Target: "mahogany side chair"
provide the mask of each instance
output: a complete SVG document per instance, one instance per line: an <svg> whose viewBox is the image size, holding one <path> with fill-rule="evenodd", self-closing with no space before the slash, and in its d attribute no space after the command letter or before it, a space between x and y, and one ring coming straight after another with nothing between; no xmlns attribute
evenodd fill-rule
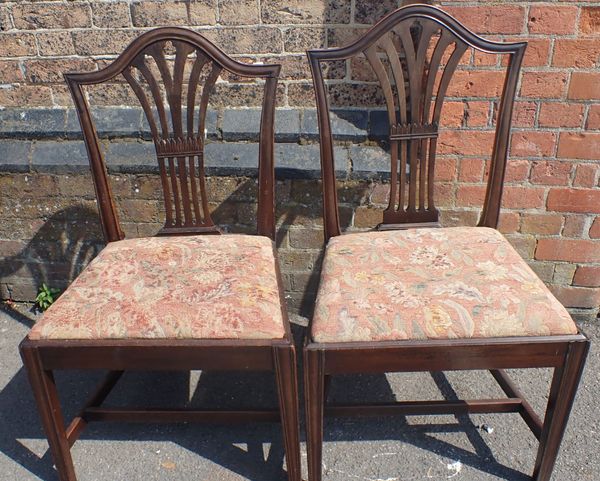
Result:
<svg viewBox="0 0 600 481"><path fill-rule="evenodd" d="M321 481L323 416L495 413L519 413L540 443L532 480L549 481L590 344L566 311L497 229L514 99L526 43L497 43L480 38L441 10L427 5L413 5L398 9L383 18L356 41L344 47L307 51L316 93L320 134L326 248L315 309L304 351L309 481ZM342 233L340 227L327 87L322 71L322 62L360 58L371 67L383 93L389 124L390 174L389 206L383 213L383 221L375 231ZM503 89L499 103L484 204L477 227L441 227L433 190L440 117L449 84L464 54L473 50L507 58ZM410 401L365 405L327 404L327 387L331 375L354 373L421 372L446 370L489 370L507 397L502 399L445 401ZM505 368L555 368L545 417L542 421L507 375Z"/></svg>
<svg viewBox="0 0 600 481"><path fill-rule="evenodd" d="M97 72L65 74L76 106L88 152L104 235L108 244L34 326L20 348L60 480L76 481L70 449L89 421L146 422L216 422L281 421L289 480L300 481L299 431L295 350L285 307L281 279L274 249L274 122L276 91L280 65L248 65L234 60L201 35L188 29L166 27L150 31L135 39L114 62ZM211 219L204 174L205 119L210 96L220 75L228 72L241 77L256 78L264 85L259 145L257 235L223 234ZM156 237L124 239L93 117L84 87L118 79L127 83L138 98L152 134L162 183L166 222ZM227 411L190 409L111 408L101 405L126 370L141 371L274 371L280 409ZM65 426L53 373L63 369L109 370L108 376L69 425Z"/></svg>

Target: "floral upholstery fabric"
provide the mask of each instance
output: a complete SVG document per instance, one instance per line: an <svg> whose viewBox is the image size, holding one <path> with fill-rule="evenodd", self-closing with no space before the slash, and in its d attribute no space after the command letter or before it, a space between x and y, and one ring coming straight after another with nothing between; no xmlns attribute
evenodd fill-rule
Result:
<svg viewBox="0 0 600 481"><path fill-rule="evenodd" d="M201 236L140 238L109 243L49 309L30 332L30 339L152 339L167 338L190 339L273 339L284 337L284 321L282 317L272 241L268 238L249 235L207 235Z"/></svg>
<svg viewBox="0 0 600 481"><path fill-rule="evenodd" d="M348 234L332 238L327 247L312 328L312 336L315 342L334 342L436 339L484 338L511 336L544 336L576 333L577 329L569 314L502 235L494 229L478 227L430 228Z"/></svg>

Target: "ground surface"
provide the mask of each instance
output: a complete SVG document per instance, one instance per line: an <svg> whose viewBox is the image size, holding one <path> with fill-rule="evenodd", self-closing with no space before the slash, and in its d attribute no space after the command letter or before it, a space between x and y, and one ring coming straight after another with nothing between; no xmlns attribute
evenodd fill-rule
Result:
<svg viewBox="0 0 600 481"><path fill-rule="evenodd" d="M449 479L471 481L503 479L517 481L525 480L533 465L536 441L518 415L497 415L418 417L357 420L331 419L325 424L324 477L325 481L396 481ZM235 480L284 481L282 441L278 424L270 424L229 427L202 425L176 425L92 424L72 449L79 481L191 480L222 481ZM0 481L56 480L55 474L17 347L33 322L31 314L5 309L0 312ZM206 406L276 405L274 382L271 376L198 373L126 374L107 402L114 405L125 402L147 404L151 398L157 405L184 402ZM600 480L600 403L596 395L600 387L600 324L583 326L592 339L592 350L552 481ZM358 376L335 378L332 385L332 395L337 400L346 401L452 397L456 395L467 398L501 396L489 373L447 373L441 374ZM65 373L58 378L67 417L72 415L100 375ZM543 406L550 376L547 370L513 371L515 379L539 411ZM306 459L304 443L301 454Z"/></svg>

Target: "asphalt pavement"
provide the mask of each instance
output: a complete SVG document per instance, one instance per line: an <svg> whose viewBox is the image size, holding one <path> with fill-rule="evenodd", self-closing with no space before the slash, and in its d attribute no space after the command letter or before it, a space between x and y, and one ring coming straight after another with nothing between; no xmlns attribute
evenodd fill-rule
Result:
<svg viewBox="0 0 600 481"><path fill-rule="evenodd" d="M325 424L323 481L498 480L523 481L531 472L538 443L517 414L492 415L370 418L366 419L328 419ZM194 424L156 425L94 423L88 427L72 450L79 481L192 481L282 481L286 479L280 424L254 424L227 426ZM22 308L17 310L4 306L0 313L0 481L57 480L17 347L36 317ZM233 373L225 374L192 372L188 373L126 373L106 404L221 406L276 406L275 383L271 375ZM399 374L335 377L332 383L331 394L336 401L347 402L411 399L477 398L502 397L501 391L487 372L452 372L432 374ZM600 322L582 326L592 339L592 348L552 481L600 481L600 353L596 341L600 339ZM57 376L66 417L72 416L103 373L65 372ZM547 370L510 371L538 413L543 410L551 373ZM297 338L302 338L304 319L295 317ZM306 462L306 448L302 443L302 458Z"/></svg>

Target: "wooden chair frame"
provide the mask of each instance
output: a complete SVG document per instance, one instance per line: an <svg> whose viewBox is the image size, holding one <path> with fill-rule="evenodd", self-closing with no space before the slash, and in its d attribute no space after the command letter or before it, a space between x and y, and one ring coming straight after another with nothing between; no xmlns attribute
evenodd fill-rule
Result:
<svg viewBox="0 0 600 481"><path fill-rule="evenodd" d="M589 341L583 333L565 336L476 339L321 343L315 342L310 333L304 348L304 371L309 481L321 481L323 430L323 415L337 416L450 414L510 412L519 413L540 443L532 479L536 481L549 481L589 348ZM338 209L332 138L326 89L321 69L321 62L348 59L368 50L383 35L402 22L413 19L424 19L437 25L466 47L494 54L508 54L509 61L500 105L485 201L479 225L496 228L499 216L503 181L508 151L511 119L514 100L525 43L495 43L476 36L449 15L434 7L423 5L411 5L397 10L386 16L355 42L342 48L311 50L307 52L312 72L317 103L320 134L325 236L326 240L341 234ZM508 397L503 399L443 401L416 401L363 405L327 405L329 377L338 374L488 369ZM555 368L545 417L543 422L503 370L513 368L536 368L541 367ZM437 227L437 211L431 201L428 208L416 204L416 195L406 209L393 209L392 200L379 229L399 229L411 227ZM391 138L407 142L422 142L427 125L402 125L390 114ZM414 174L409 188L414 189L418 178ZM458 66L458 59L451 58L447 65ZM430 162L430 181L433 176ZM401 166L398 175L404 175ZM420 107L413 105L413 112ZM432 196L431 186L428 195Z"/></svg>
<svg viewBox="0 0 600 481"><path fill-rule="evenodd" d="M282 421L289 481L300 481L299 432L295 350L284 299L281 294L281 311L285 325L285 335L282 339L264 340L143 340L33 340L25 337L19 348L27 371L60 480L76 481L70 449L88 423L94 421L147 422L195 422L232 423L254 421ZM273 163L275 94L280 65L250 65L235 61L202 36L187 29L167 27L153 30L140 36L109 66L97 72L65 74L65 78L73 95L90 160L92 174L98 200L101 221L106 241L112 242L123 238L92 116L81 86L103 83L125 73L140 53L160 42L177 42L186 51L193 49L205 56L204 60L237 75L264 79L264 97L260 136L259 165L258 234L275 239L274 208L274 167ZM143 370L270 371L275 373L280 410L250 410L226 411L182 409L106 408L101 406L125 370ZM60 369L106 369L110 372L69 426L65 428L53 372ZM167 224L160 234L219 234L206 211L203 223L184 222ZM200 112L199 149L189 153L179 150L173 151L171 159L184 155L203 157L202 127L205 112ZM178 132L169 133L161 139L156 128L151 126L159 160L161 142L178 136ZM173 81L173 89L168 93L181 96L181 90ZM276 265L279 290L283 293L281 277ZM207 99L203 96L201 110L206 109ZM202 162L199 163L199 177L203 180Z"/></svg>

